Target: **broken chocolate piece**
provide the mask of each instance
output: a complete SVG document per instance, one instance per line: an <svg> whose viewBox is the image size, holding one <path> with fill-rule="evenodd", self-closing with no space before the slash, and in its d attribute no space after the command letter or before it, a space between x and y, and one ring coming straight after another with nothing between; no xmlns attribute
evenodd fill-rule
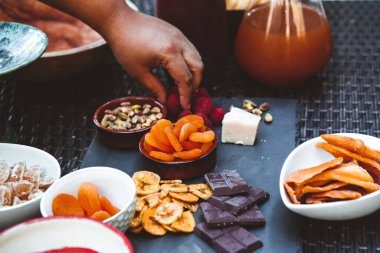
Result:
<svg viewBox="0 0 380 253"><path fill-rule="evenodd" d="M211 196L208 200L208 202L217 207L218 207L235 215L238 215L247 210L251 207L256 204L260 204L269 199L270 194L262 189L253 187L249 187L249 191L244 194L232 196Z"/></svg>
<svg viewBox="0 0 380 253"><path fill-rule="evenodd" d="M222 172L207 173L204 177L207 183L213 191L213 195L219 196L222 195L228 196L246 192L248 193L249 187L244 179L240 175L237 171L233 170L226 170Z"/></svg>
<svg viewBox="0 0 380 253"><path fill-rule="evenodd" d="M227 228L219 228L215 229L207 227L206 223L201 223L196 226L194 233L218 252L223 253L240 252L244 253L247 252L251 252L263 246L263 243L253 235L243 228L238 226L235 226Z"/></svg>

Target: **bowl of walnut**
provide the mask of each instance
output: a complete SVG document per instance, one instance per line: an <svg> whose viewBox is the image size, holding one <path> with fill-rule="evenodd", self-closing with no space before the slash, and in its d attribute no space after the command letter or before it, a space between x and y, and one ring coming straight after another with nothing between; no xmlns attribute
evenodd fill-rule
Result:
<svg viewBox="0 0 380 253"><path fill-rule="evenodd" d="M40 215L39 206L41 198L45 192L61 175L61 169L56 159L45 151L35 148L23 145L4 143L0 143L0 230L12 225Z"/></svg>

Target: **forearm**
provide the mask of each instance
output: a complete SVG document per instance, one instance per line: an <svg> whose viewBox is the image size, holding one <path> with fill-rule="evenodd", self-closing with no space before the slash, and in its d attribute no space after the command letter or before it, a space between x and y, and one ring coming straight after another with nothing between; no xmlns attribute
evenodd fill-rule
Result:
<svg viewBox="0 0 380 253"><path fill-rule="evenodd" d="M134 11L128 6L124 0L40 0L49 5L73 16L81 20L90 26L104 37L107 37L109 32L111 31L114 24L118 22L119 17L123 17L125 20L125 16Z"/></svg>

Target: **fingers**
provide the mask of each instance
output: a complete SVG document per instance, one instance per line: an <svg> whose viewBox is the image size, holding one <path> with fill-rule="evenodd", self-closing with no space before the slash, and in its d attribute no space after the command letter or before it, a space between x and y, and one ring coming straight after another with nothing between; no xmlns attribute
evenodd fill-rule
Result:
<svg viewBox="0 0 380 253"><path fill-rule="evenodd" d="M181 54L177 54L174 59L172 59L163 65L168 71L171 76L175 81L179 88L180 101L181 105L184 110L190 109L190 101L192 90L192 84L193 76L189 68Z"/></svg>
<svg viewBox="0 0 380 253"><path fill-rule="evenodd" d="M151 73L149 69L144 69L146 70L143 70L137 75L135 77L136 80L150 90L158 100L164 103L165 103L166 99L166 91L159 79L153 74Z"/></svg>
<svg viewBox="0 0 380 253"><path fill-rule="evenodd" d="M203 69L203 63L201 57L199 53L191 42L187 40L183 50L183 56L190 70L193 75L192 84L194 88L198 87L202 79Z"/></svg>

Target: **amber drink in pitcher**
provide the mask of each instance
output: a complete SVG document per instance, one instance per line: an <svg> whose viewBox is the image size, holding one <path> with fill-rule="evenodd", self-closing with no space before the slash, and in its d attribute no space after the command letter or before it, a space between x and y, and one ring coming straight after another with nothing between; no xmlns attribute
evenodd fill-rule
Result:
<svg viewBox="0 0 380 253"><path fill-rule="evenodd" d="M284 87L297 85L319 72L327 63L332 53L332 38L331 33L322 4L319 0L306 3L304 3L299 0L273 0L265 4L257 5L252 1L250 8L246 10L238 31L235 43L235 54L238 62L243 69L255 79L267 85Z"/></svg>

